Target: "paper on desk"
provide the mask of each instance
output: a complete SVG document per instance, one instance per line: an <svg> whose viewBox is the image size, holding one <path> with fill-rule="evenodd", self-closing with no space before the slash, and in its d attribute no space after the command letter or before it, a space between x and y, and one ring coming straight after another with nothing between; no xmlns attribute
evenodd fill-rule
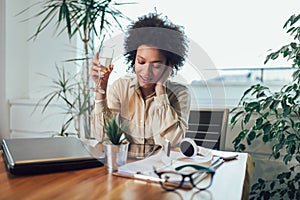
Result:
<svg viewBox="0 0 300 200"><path fill-rule="evenodd" d="M219 157L223 158L225 160L229 160L234 159L239 156L238 155L236 152L222 151L216 150L212 150L213 155Z"/></svg>
<svg viewBox="0 0 300 200"><path fill-rule="evenodd" d="M212 154L210 155L202 156L198 155L194 157L187 157L183 155L180 153L176 152L172 152L173 156L172 157L172 166L175 167L186 164L194 164L207 167L211 164L212 158L213 160Z"/></svg>
<svg viewBox="0 0 300 200"><path fill-rule="evenodd" d="M193 158L187 158L180 153L181 152L171 151L170 153L170 157L167 157L165 153L161 151L155 155L149 157L145 159L134 162L129 163L122 166L118 168L118 172L122 174L127 174L131 175L136 174L140 174L147 175L156 176L153 169L154 166L157 170L173 170L177 167L186 164L198 164L204 166L209 166L210 162L211 162L211 158L201 157L202 156L197 156Z"/></svg>
<svg viewBox="0 0 300 200"><path fill-rule="evenodd" d="M171 164L171 162L167 163L166 161L170 159L170 158L167 157L163 151L159 151L156 155L151 156L142 160L139 160L134 162L128 163L118 168L118 172L122 174L139 174L141 173L146 175L150 175L154 174L153 171L153 167L157 168L155 169L160 169L165 167Z"/></svg>

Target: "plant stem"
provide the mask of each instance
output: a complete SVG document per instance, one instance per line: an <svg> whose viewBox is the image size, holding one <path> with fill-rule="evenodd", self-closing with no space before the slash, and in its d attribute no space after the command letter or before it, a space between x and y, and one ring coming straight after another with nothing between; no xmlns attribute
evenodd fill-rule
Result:
<svg viewBox="0 0 300 200"><path fill-rule="evenodd" d="M85 68L84 72L85 78L83 81L83 93L84 97L88 97L86 96L89 95L89 91L90 85L89 83L90 79L88 71L89 73L89 51L88 46L89 40L88 36L89 34L89 30L85 30L84 33L84 39L83 44L84 42L85 58ZM91 109L86 109L88 110L84 112L84 118L86 126L87 126L85 132L85 137L90 137L90 129L91 125L90 123ZM87 101L87 107L90 108L91 106L90 97Z"/></svg>

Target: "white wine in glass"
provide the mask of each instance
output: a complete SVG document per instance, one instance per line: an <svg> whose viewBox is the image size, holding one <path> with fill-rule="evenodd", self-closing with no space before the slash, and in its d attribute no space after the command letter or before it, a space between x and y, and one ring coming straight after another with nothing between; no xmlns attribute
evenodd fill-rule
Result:
<svg viewBox="0 0 300 200"><path fill-rule="evenodd" d="M108 57L99 57L99 61L101 65L106 66L104 67L109 68L109 66L110 66L112 62L112 58Z"/></svg>
<svg viewBox="0 0 300 200"><path fill-rule="evenodd" d="M108 69L112 62L114 51L115 50L111 47L105 46L101 46L99 49L99 64L105 67L106 69L99 70L98 73L98 81L96 82L96 86L92 89L96 92L99 92L103 94L105 94L105 89L104 91L101 87L101 77Z"/></svg>

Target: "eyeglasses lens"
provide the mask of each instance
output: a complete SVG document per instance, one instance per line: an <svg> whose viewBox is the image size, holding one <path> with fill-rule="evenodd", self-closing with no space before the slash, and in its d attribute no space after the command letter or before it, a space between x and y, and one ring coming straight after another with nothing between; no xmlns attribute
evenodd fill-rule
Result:
<svg viewBox="0 0 300 200"><path fill-rule="evenodd" d="M211 186L212 180L212 175L211 173L207 173L199 172L192 175L192 180L196 188L200 189L201 190L206 189Z"/></svg>
<svg viewBox="0 0 300 200"><path fill-rule="evenodd" d="M162 174L161 173L161 178L163 181L161 182L164 189L171 190L172 190L179 187L182 180L182 175L177 173L167 172Z"/></svg>

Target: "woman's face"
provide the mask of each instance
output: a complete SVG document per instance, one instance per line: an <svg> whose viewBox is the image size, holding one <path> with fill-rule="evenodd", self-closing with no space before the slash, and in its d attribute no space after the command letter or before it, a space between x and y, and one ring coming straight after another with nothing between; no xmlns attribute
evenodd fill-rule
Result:
<svg viewBox="0 0 300 200"><path fill-rule="evenodd" d="M142 46L138 47L136 56L135 61L135 70L140 87L147 89L148 88L154 87L156 82L160 79L166 70L167 68L166 63L166 59L160 51L154 47L149 46L145 45L140 45Z"/></svg>

